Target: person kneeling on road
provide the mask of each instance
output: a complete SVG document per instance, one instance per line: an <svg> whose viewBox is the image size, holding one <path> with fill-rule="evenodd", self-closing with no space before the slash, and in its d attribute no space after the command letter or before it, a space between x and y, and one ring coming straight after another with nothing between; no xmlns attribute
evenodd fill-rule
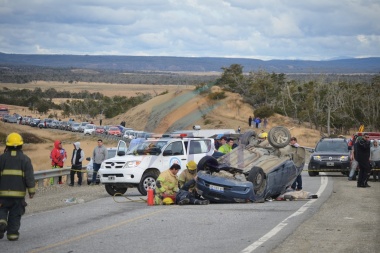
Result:
<svg viewBox="0 0 380 253"><path fill-rule="evenodd" d="M155 204L157 205L168 204L173 204L175 199L176 194L179 190L178 184L179 185L177 174L180 169L181 169L180 165L176 164L173 164L169 169L162 172L159 176L156 181L155 198ZM168 200L171 199L172 201Z"/></svg>
<svg viewBox="0 0 380 253"><path fill-rule="evenodd" d="M207 205L210 203L209 200L201 199L198 198L199 195L197 193L195 188L191 193L189 189L194 187L196 183L197 177L196 175L193 179L185 183L179 191L176 196L176 204L181 205L189 204L200 205Z"/></svg>

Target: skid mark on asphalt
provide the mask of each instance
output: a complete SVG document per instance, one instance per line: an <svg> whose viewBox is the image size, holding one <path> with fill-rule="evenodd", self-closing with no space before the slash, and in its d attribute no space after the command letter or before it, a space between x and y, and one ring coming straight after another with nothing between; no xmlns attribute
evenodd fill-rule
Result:
<svg viewBox="0 0 380 253"><path fill-rule="evenodd" d="M70 238L62 241L39 248L29 251L27 252L30 253L34 253L43 252L62 245L66 245L66 244L84 239L84 238L92 236L96 234L122 226L132 222L146 218L157 214L160 213L171 210L173 208L179 207L174 205L169 208L150 213L136 217L135 218L126 220L122 222L99 229L95 230L94 231Z"/></svg>
<svg viewBox="0 0 380 253"><path fill-rule="evenodd" d="M266 234L246 248L241 251L241 253L248 253L252 252L279 232L287 225L290 219L296 216L303 214L314 202L318 200L319 199L312 199L302 206L295 212L291 215L289 216L281 222L275 227ZM318 196L322 196L321 195L326 188L326 187L328 183L328 178L325 176L321 176L323 177L320 177L321 181L321 184L317 193ZM319 174L324 174L325 175L325 173L321 173Z"/></svg>

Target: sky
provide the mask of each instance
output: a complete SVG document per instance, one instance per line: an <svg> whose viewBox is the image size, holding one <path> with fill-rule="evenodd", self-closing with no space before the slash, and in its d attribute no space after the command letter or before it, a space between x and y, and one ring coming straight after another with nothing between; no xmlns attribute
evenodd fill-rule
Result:
<svg viewBox="0 0 380 253"><path fill-rule="evenodd" d="M114 55L206 57L248 58L264 60L281 59L322 60L346 58L380 57L380 0L374 0L102 0L0 0L0 53L29 54Z"/></svg>

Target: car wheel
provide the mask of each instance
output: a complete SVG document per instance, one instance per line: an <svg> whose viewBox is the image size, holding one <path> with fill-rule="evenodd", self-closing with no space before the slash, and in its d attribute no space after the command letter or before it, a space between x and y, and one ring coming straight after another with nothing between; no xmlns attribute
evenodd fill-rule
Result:
<svg viewBox="0 0 380 253"><path fill-rule="evenodd" d="M253 131L249 131L245 132L241 137L240 140L241 140L241 144L245 145L249 145L251 142L252 144L256 136L256 133Z"/></svg>
<svg viewBox="0 0 380 253"><path fill-rule="evenodd" d="M138 191L144 196L148 195L147 194L147 190L150 186L153 189L157 188L156 187L156 180L158 177L157 173L149 172L147 172L143 174L142 179L139 184L138 187Z"/></svg>
<svg viewBox="0 0 380 253"><path fill-rule="evenodd" d="M254 191L257 198L261 199L266 197L264 196L267 184L266 176L262 168L254 166L250 171L247 180L253 183Z"/></svg>
<svg viewBox="0 0 380 253"><path fill-rule="evenodd" d="M121 188L114 186L116 185L109 184L105 184L105 188L108 194L112 196L117 195L115 194L120 195L118 194L122 195L126 192L128 188L126 187L119 187Z"/></svg>
<svg viewBox="0 0 380 253"><path fill-rule="evenodd" d="M268 140L271 146L275 147L276 148L282 148L288 145L290 141L291 136L290 132L287 128L280 126L276 126L278 127L274 127L269 131L268 136Z"/></svg>
<svg viewBox="0 0 380 253"><path fill-rule="evenodd" d="M219 171L218 163L217 159L211 156L206 156L202 158L201 158L197 165L197 171L207 171L212 172Z"/></svg>
<svg viewBox="0 0 380 253"><path fill-rule="evenodd" d="M309 176L312 177L319 175L319 172L312 171L308 171Z"/></svg>

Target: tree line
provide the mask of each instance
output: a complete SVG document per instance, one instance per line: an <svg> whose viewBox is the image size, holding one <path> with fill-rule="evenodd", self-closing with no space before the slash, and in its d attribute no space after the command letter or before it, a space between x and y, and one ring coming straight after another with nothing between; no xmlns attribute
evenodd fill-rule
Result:
<svg viewBox="0 0 380 253"><path fill-rule="evenodd" d="M329 135L332 131L331 128L335 129L342 133L346 134L351 128L357 128L364 123L366 131L378 131L380 127L380 75L375 75L367 82L347 78L331 80L324 75L320 75L313 80L305 81L289 80L285 74L270 73L263 71L259 71L251 72L247 75L243 73L243 66L238 64L234 64L227 68L223 68L223 73L216 83L218 85L226 90L239 93L243 97L244 101L250 104L255 110L255 115L261 117L267 117L275 113L287 116L302 122L309 122L311 127L318 129L326 129Z"/></svg>
<svg viewBox="0 0 380 253"><path fill-rule="evenodd" d="M65 117L75 116L80 118L80 119L93 118L100 114L107 118L112 118L134 107L151 99L151 94L140 93L133 97L117 96L109 97L97 92L91 93L86 90L80 92L58 91L53 88L50 88L44 91L40 88L35 88L34 90L22 89L11 89L4 87L0 92L0 101L5 104L7 104L28 107L31 112L36 111L41 114L46 114L50 110L62 110L62 116ZM53 102L53 98L67 98L65 102L57 104ZM57 115L51 115L48 116L57 118Z"/></svg>

